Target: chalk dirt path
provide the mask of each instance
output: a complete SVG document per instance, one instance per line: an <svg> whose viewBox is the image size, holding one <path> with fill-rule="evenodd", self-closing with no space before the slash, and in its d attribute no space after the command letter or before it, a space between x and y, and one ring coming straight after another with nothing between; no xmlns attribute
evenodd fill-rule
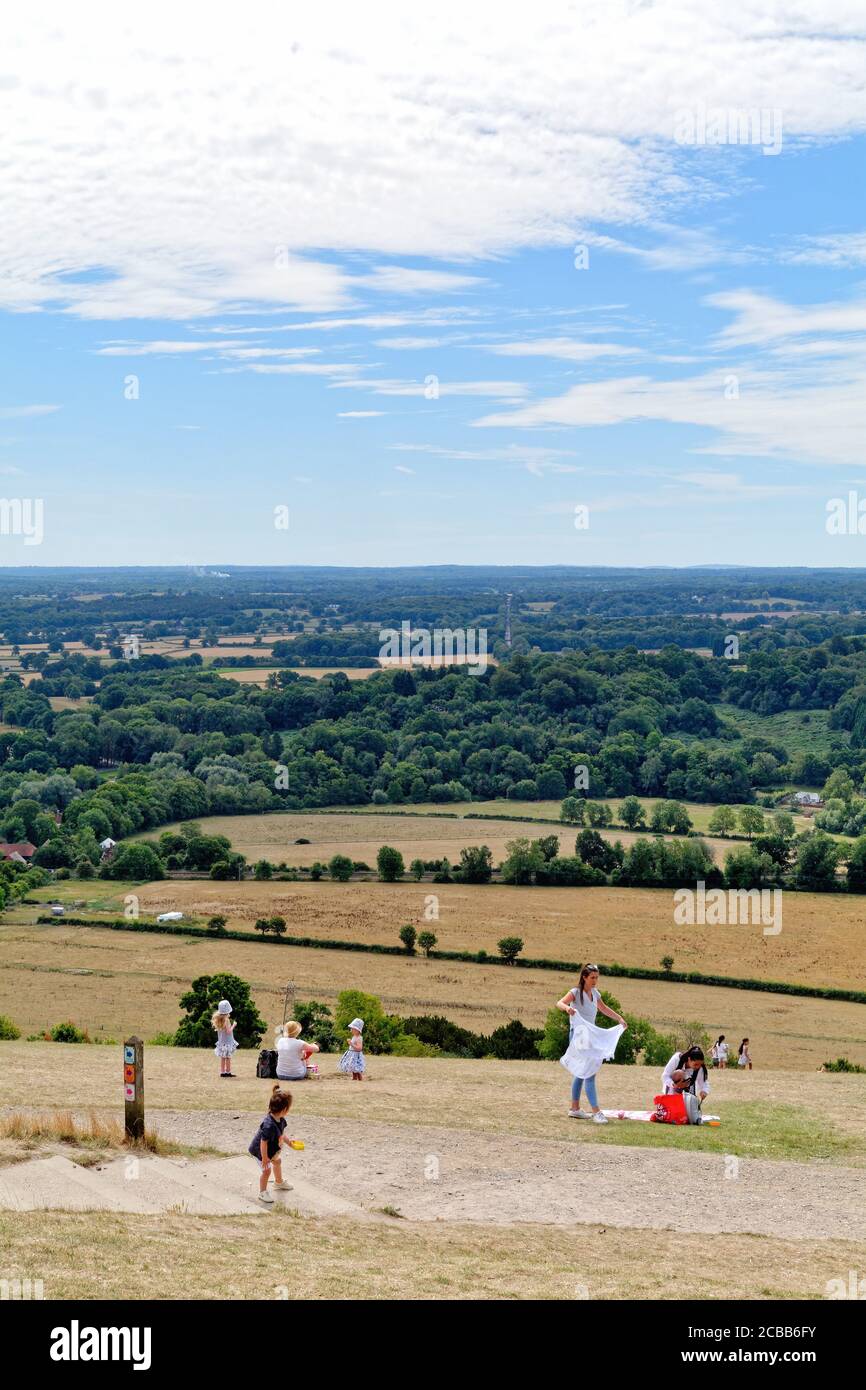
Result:
<svg viewBox="0 0 866 1390"><path fill-rule="evenodd" d="M610 1146L598 1146L307 1116L289 1126L307 1148L284 1155L284 1175L295 1190L277 1198L304 1215L340 1215L354 1221L384 1220L397 1213L410 1220L496 1224L533 1223L563 1225L601 1223L616 1227L704 1233L747 1233L787 1238L866 1240L866 1171L817 1162L798 1163ZM24 1210L42 1206L138 1211L185 1210L215 1214L265 1212L255 1200L257 1170L245 1150L260 1118L258 1113L159 1112L159 1132L168 1139L220 1149L236 1157L193 1160L142 1158L137 1178L130 1177L126 1157L114 1160L104 1168L83 1170L63 1158L39 1159L0 1170L0 1207Z"/></svg>

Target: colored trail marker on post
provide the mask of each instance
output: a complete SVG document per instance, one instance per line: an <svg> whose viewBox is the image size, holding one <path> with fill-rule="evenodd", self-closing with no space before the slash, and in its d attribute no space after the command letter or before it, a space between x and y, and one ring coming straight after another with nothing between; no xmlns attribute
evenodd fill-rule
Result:
<svg viewBox="0 0 866 1390"><path fill-rule="evenodd" d="M145 1132L144 1103L144 1074L143 1041L139 1038L133 1037L123 1043L124 1058L123 1074L126 1138L133 1140L143 1140Z"/></svg>

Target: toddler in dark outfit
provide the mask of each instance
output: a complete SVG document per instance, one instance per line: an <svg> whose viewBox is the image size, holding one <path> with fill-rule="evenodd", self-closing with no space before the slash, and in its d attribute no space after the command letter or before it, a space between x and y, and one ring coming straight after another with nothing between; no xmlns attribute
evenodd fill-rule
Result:
<svg viewBox="0 0 866 1390"><path fill-rule="evenodd" d="M260 1124L249 1146L249 1151L259 1164L261 1170L259 1184L258 1200L267 1205L272 1205L274 1200L268 1189L269 1176L272 1168L275 1179L275 1189L281 1191L292 1190L291 1185L283 1181L281 1165L281 1147L286 1141L284 1135L287 1123L286 1117L292 1104L292 1095L277 1084L273 1089L269 1104L269 1111Z"/></svg>

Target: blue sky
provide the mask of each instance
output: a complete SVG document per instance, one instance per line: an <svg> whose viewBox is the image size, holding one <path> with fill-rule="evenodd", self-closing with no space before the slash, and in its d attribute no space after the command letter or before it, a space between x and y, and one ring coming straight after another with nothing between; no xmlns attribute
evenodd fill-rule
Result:
<svg viewBox="0 0 866 1390"><path fill-rule="evenodd" d="M731 21L707 6L623 4L562 8L557 25L503 20L492 35L486 4L469 21L449 2L431 28L395 7L388 27L374 33L346 6L338 45L316 14L262 13L242 39L216 22L205 34L159 7L147 51L110 10L67 32L61 8L0 62L0 115L11 134L0 265L0 470L5 497L44 499L43 543L0 534L0 560L7 564L336 564L487 563L864 565L866 537L827 534L827 501L859 489L866 510L866 423L863 28L849 4L776 6L772 22L748 5ZM682 144L683 115L730 134L747 111L764 113L765 144ZM275 507L289 507L289 529L274 526ZM588 527L575 529L575 507L588 508Z"/></svg>

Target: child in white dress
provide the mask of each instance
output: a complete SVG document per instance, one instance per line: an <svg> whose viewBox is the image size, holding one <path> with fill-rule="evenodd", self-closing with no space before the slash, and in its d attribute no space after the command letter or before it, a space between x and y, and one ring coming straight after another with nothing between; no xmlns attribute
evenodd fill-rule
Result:
<svg viewBox="0 0 866 1390"><path fill-rule="evenodd" d="M350 1036L347 1049L342 1056L339 1063L340 1071L351 1075L353 1080L362 1081L365 1070L365 1063L362 1034L364 1023L360 1018L355 1018L349 1025Z"/></svg>
<svg viewBox="0 0 866 1390"><path fill-rule="evenodd" d="M235 1076L231 1069L231 1060L233 1053L238 1049L238 1044L234 1037L235 1023L231 1021L232 1006L228 1000L221 1000L212 1018L212 1024L217 1034L217 1040L214 1051L220 1062L220 1078Z"/></svg>

